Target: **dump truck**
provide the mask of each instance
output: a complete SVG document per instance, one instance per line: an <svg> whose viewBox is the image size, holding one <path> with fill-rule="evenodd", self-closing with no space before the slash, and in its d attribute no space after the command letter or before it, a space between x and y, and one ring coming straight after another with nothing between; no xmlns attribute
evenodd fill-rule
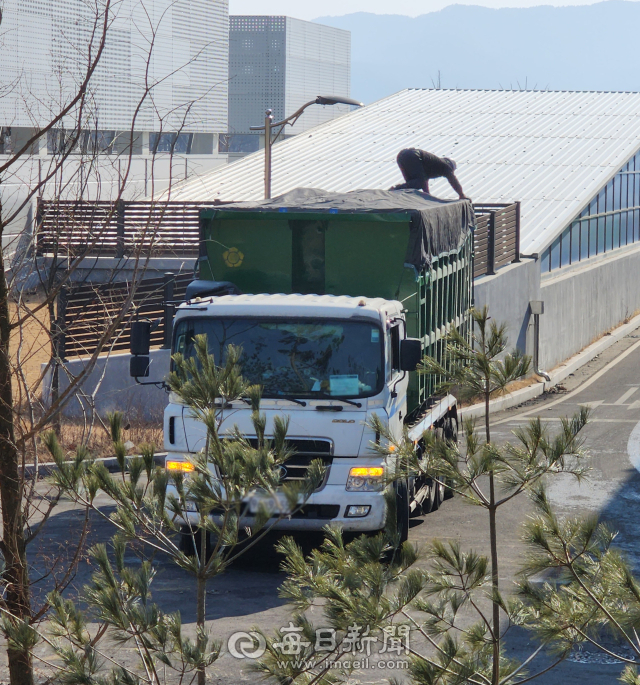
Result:
<svg viewBox="0 0 640 685"><path fill-rule="evenodd" d="M242 347L242 375L262 388L261 409L271 427L275 416L289 416L288 444L295 452L281 470L283 481L303 478L312 460L321 459L326 467L324 479L300 510L278 519L273 528L292 531L320 530L329 523L339 524L346 533L372 532L384 528L387 512L384 491L393 486L396 495L397 525L402 539L407 537L410 517L437 509L447 494L443 485L427 477L402 479L389 486L385 474L393 465L371 448L380 438L369 425L376 414L399 439L406 427L418 446L425 430L434 429L455 440L458 422L456 398L435 395L438 378L416 373L416 365L425 354L442 360L446 334L453 325L466 337L471 335L470 310L473 300L473 208L469 201L444 201L414 190L333 193L302 188L270 201L227 204L201 212L201 244L197 279L187 288L187 300L177 308L174 321L172 353L194 354L194 336L206 333L210 351L222 364L228 344ZM172 394L163 419L166 462L174 469L205 446L205 429ZM237 401L221 426L223 432L237 426L251 440L251 407ZM132 359L132 368L144 368L145 359ZM250 511L244 524L251 525Z"/></svg>

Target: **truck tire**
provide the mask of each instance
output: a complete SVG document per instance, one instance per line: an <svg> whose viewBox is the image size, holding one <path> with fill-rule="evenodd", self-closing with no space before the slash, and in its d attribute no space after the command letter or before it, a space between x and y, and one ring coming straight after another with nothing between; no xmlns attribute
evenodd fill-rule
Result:
<svg viewBox="0 0 640 685"><path fill-rule="evenodd" d="M445 419L443 429L444 427L444 433L445 439L449 441L452 445L457 445L458 441L458 425L456 417L450 415ZM453 497L454 493L450 486L444 489L444 499L449 499Z"/></svg>
<svg viewBox="0 0 640 685"><path fill-rule="evenodd" d="M448 416L444 421L443 428L444 438L448 441L453 444L458 444L458 427L456 419L454 416Z"/></svg>
<svg viewBox="0 0 640 685"><path fill-rule="evenodd" d="M396 529L398 533L400 545L408 540L410 509L407 479L401 479L396 482L395 490L396 492Z"/></svg>
<svg viewBox="0 0 640 685"><path fill-rule="evenodd" d="M428 479L428 485L429 491L427 497L423 500L421 505L422 509L422 514L425 515L435 511L435 492L434 483L433 479Z"/></svg>
<svg viewBox="0 0 640 685"><path fill-rule="evenodd" d="M187 526L183 526L180 533L179 550L189 557L196 556L196 549L198 555L200 555L202 542L202 537L203 531L199 529L192 533L190 528ZM206 545L205 550L208 557L212 551L211 536L209 532L205 532L206 537L205 542Z"/></svg>
<svg viewBox="0 0 640 685"><path fill-rule="evenodd" d="M433 506L432 511L438 510L446 496L446 488L444 483L440 483L434 480L432 483L432 488L434 492L433 499Z"/></svg>

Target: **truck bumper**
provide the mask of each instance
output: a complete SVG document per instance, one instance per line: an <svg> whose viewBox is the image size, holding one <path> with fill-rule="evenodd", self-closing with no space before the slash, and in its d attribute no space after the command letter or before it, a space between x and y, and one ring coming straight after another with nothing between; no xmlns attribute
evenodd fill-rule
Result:
<svg viewBox="0 0 640 685"><path fill-rule="evenodd" d="M386 516L386 503L383 492L346 492L344 485L326 485L323 489L310 497L301 510L290 515L284 514L280 517L273 517L266 526L272 530L297 531L321 531L327 524L338 525L346 532L371 532L380 530L384 527ZM371 507L366 515L357 517L347 516L348 509L353 506ZM253 516L249 515L241 518L240 526L252 527L254 520ZM196 512L187 514L191 525L198 526L199 516ZM212 514L218 524L220 518Z"/></svg>

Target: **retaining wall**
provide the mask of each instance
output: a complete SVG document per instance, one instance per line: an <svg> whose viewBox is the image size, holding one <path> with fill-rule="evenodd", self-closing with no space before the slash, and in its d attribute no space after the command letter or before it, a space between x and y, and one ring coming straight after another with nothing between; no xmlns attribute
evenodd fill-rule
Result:
<svg viewBox="0 0 640 685"><path fill-rule="evenodd" d="M545 303L545 313L541 316L540 349L541 365L548 370L575 354L611 329L632 317L640 308L640 246L634 246L585 263L574 268L562 269L551 277L544 277L541 282L540 297Z"/></svg>
<svg viewBox="0 0 640 685"><path fill-rule="evenodd" d="M122 411L128 420L162 421L164 409L168 401L168 395L165 390L151 385L144 386L136 384L135 380L129 376L129 353L121 353L99 358L94 368L81 385L82 392L78 393L66 405L63 411L64 415L71 418L81 418L90 406L90 402L82 395L91 395L95 393L95 408L100 416L104 416L107 412ZM162 381L169 372L170 360L170 350L151 350L149 376L141 381ZM74 359L66 363L69 373L75 377L81 372L87 363L87 359ZM61 393L69 386L69 377L61 372L59 383ZM50 372L45 379L44 387L48 389L44 398L45 404L49 404L51 376Z"/></svg>
<svg viewBox="0 0 640 685"><path fill-rule="evenodd" d="M539 263L532 259L523 259L520 263L512 264L499 270L495 275L481 277L475 280L474 287L475 306L479 309L487 304L491 317L501 323L505 322L507 326L507 334L509 342L509 349L516 347L525 354L533 354L532 318L530 314L529 301L540 299L540 272Z"/></svg>

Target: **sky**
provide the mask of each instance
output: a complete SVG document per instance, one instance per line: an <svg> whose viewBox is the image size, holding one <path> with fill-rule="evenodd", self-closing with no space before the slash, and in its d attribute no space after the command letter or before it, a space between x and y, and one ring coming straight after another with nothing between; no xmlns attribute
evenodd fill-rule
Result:
<svg viewBox="0 0 640 685"><path fill-rule="evenodd" d="M502 7L526 7L544 4L559 6L593 4L592 0L562 0L540 2L540 0L477 0L473 2L442 0L394 0L392 4L387 0L302 0L271 0L267 3L262 0L229 0L230 14L253 14L286 15L301 19L311 20L318 17L337 16L358 12L368 12L380 14L397 14L416 16L441 9L452 4L472 4L495 8Z"/></svg>

